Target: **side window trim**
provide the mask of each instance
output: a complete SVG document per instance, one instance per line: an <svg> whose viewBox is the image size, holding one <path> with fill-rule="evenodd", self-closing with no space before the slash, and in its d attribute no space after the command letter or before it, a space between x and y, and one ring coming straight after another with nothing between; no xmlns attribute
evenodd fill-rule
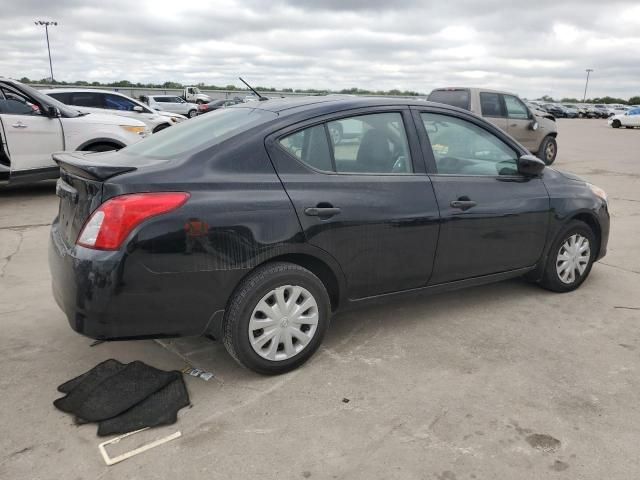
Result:
<svg viewBox="0 0 640 480"><path fill-rule="evenodd" d="M421 113L425 113L446 115L466 121L490 133L496 137L515 152L518 157L528 153L523 151L508 139L503 131L490 124L486 125L472 117L464 115L459 112L455 112L437 108L429 108L413 106L411 108L419 137L423 155L427 168L427 175L434 176L489 178L506 181L515 179L519 180L523 178L521 174L509 175L498 175L455 174L439 173L437 171L436 162L430 139L422 121Z"/></svg>
<svg viewBox="0 0 640 480"><path fill-rule="evenodd" d="M331 137L328 126L328 122L326 121L322 123L324 129L326 142L329 148L329 154L331 162L332 172L338 174L335 158L335 154Z"/></svg>

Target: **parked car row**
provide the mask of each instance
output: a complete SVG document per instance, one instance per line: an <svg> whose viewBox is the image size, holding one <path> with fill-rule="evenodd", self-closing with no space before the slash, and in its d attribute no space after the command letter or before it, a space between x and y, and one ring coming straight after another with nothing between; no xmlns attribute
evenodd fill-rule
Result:
<svg viewBox="0 0 640 480"><path fill-rule="evenodd" d="M586 104L556 103L531 100L526 103L531 107L550 113L557 118L608 118L614 115L623 114L632 107L623 105L613 104Z"/></svg>

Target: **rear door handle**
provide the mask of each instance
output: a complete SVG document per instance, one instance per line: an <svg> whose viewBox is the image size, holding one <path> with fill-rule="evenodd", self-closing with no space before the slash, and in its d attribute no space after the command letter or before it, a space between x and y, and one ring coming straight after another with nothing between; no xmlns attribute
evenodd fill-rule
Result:
<svg viewBox="0 0 640 480"><path fill-rule="evenodd" d="M341 209L336 207L308 207L310 208L305 208L304 213L309 216L315 216L327 218L339 214L341 211Z"/></svg>
<svg viewBox="0 0 640 480"><path fill-rule="evenodd" d="M18 121L17 123L13 124L12 125L13 128L27 128L27 125L22 123L23 122Z"/></svg>
<svg viewBox="0 0 640 480"><path fill-rule="evenodd" d="M478 204L474 201L468 200L455 200L450 203L451 208L459 209L464 211L474 207Z"/></svg>

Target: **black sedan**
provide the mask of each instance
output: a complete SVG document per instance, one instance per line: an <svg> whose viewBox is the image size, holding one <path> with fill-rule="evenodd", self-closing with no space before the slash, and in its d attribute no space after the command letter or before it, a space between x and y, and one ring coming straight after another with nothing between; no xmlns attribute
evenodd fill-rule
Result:
<svg viewBox="0 0 640 480"><path fill-rule="evenodd" d="M282 373L301 365L316 351L336 310L410 292L436 292L523 276L556 293L574 290L586 280L594 262L605 255L609 231L607 199L604 191L574 176L551 169L498 128L465 110L438 104L378 98L311 97L244 104L220 110L163 131L118 152L55 154L62 173L57 186L60 213L52 225L49 256L54 295L74 330L96 339L126 339L208 334L221 339L231 355L243 365L262 374ZM334 144L330 131L338 124L350 137Z"/></svg>

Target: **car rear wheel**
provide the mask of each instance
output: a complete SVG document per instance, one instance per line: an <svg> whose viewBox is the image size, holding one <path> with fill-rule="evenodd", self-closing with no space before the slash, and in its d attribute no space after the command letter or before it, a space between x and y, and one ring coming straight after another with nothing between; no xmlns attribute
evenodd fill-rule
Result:
<svg viewBox="0 0 640 480"><path fill-rule="evenodd" d="M188 118L192 118L196 116L198 112L194 109L193 109L188 112Z"/></svg>
<svg viewBox="0 0 640 480"><path fill-rule="evenodd" d="M612 122L612 127L614 128L618 128L622 125L621 124L620 120L616 119L615 118Z"/></svg>
<svg viewBox="0 0 640 480"><path fill-rule="evenodd" d="M330 302L325 286L312 272L296 264L281 262L261 266L243 281L231 298L225 317L223 336L224 345L232 357L245 367L262 374L281 374L296 368L308 360L318 348L329 324L330 316Z"/></svg>
<svg viewBox="0 0 640 480"><path fill-rule="evenodd" d="M574 220L564 227L557 237L550 251L541 285L546 289L557 292L569 292L579 287L589 275L596 255L597 242L594 234L590 227L583 222Z"/></svg>
<svg viewBox="0 0 640 480"><path fill-rule="evenodd" d="M551 165L555 160L557 153L557 143L554 137L550 136L546 136L541 144L540 148L538 152L538 157L545 162L546 165Z"/></svg>

